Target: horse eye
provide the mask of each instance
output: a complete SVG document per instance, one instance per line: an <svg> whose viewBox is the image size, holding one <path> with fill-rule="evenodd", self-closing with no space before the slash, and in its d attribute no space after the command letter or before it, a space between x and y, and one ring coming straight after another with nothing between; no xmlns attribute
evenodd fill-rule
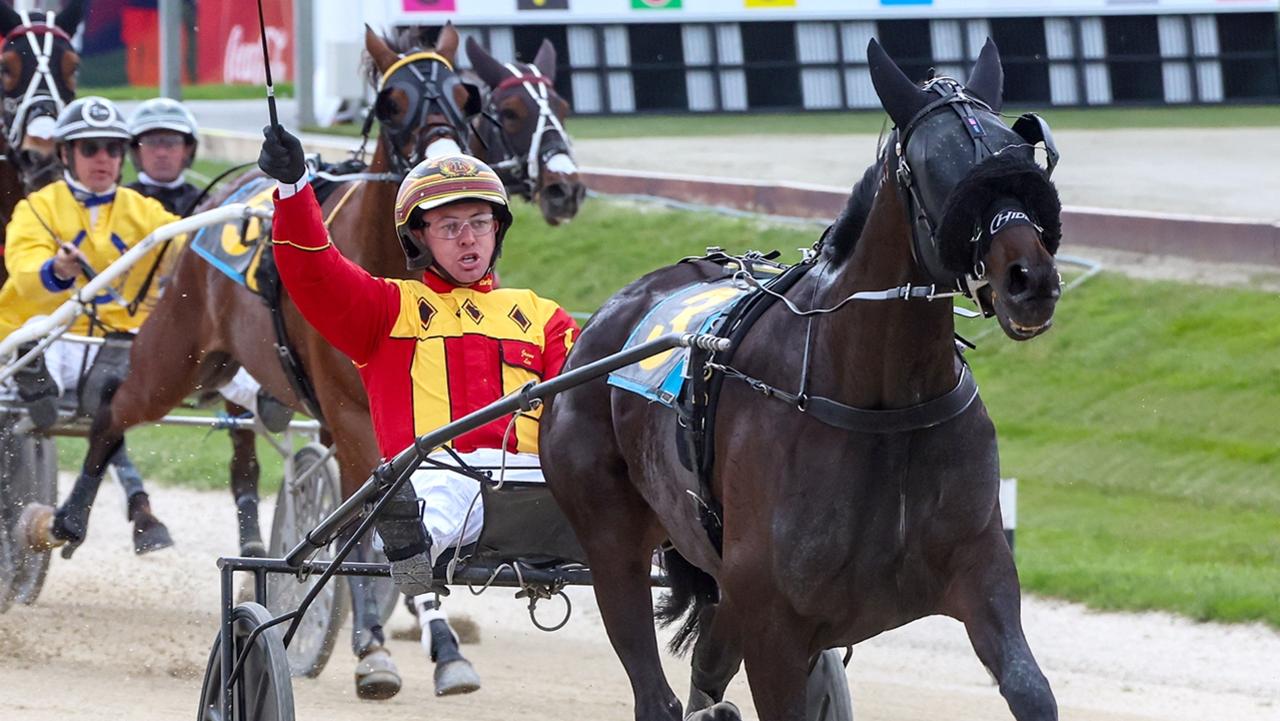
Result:
<svg viewBox="0 0 1280 721"><path fill-rule="evenodd" d="M517 113L510 109L503 108L500 113L501 118L505 120L514 120L518 119Z"/></svg>

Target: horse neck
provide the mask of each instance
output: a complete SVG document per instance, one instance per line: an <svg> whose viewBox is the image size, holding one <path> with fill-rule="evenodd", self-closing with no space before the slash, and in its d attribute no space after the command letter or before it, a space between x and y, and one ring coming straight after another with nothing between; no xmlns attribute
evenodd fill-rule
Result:
<svg viewBox="0 0 1280 721"><path fill-rule="evenodd" d="M955 384L952 304L947 300L851 301L847 307L818 321L811 390L824 396L833 386L840 401L865 408L901 408L929 400L949 391ZM904 285L926 285L930 282L913 260L907 212L895 188L883 180L853 255L818 279L817 304L827 308L857 291L877 291Z"/></svg>
<svg viewBox="0 0 1280 721"><path fill-rule="evenodd" d="M394 226L394 209L398 183L383 181L362 181L355 189L330 224L330 235L343 254L376 277L417 277L408 273ZM380 137L367 173L391 172L389 150L384 140ZM339 189L329 202L336 203L346 194L346 189Z"/></svg>

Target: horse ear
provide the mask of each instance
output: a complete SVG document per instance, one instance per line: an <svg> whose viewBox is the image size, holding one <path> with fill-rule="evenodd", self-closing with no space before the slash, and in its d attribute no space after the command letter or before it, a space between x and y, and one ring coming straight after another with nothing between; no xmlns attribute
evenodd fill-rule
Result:
<svg viewBox="0 0 1280 721"><path fill-rule="evenodd" d="M549 39L545 37L533 61L533 63L538 69L550 82L554 84L555 80L557 61L557 52L554 46Z"/></svg>
<svg viewBox="0 0 1280 721"><path fill-rule="evenodd" d="M873 37L868 44L867 55L872 82L883 107L898 128L905 128L915 114L929 102L928 94L908 78L887 54Z"/></svg>
<svg viewBox="0 0 1280 721"><path fill-rule="evenodd" d="M71 0L56 14L54 24L69 35L74 35L85 15L85 10L86 0Z"/></svg>
<svg viewBox="0 0 1280 721"><path fill-rule="evenodd" d="M0 2L0 34L5 34L22 24L21 16L11 7Z"/></svg>
<svg viewBox="0 0 1280 721"><path fill-rule="evenodd" d="M466 41L466 52L473 68L479 77L490 87L496 87L508 74L503 66L484 50L473 37L468 37Z"/></svg>
<svg viewBox="0 0 1280 721"><path fill-rule="evenodd" d="M978 58L964 87L972 94L986 102L996 113L1002 109L1003 72L1002 65L997 47L989 37L980 52Z"/></svg>
<svg viewBox="0 0 1280 721"><path fill-rule="evenodd" d="M448 59L450 64L454 64L458 46L459 39L458 34L451 21L447 21L440 33L435 44L435 52Z"/></svg>
<svg viewBox="0 0 1280 721"><path fill-rule="evenodd" d="M384 71L397 61L397 54L387 45L385 41L366 24L365 47L379 73Z"/></svg>

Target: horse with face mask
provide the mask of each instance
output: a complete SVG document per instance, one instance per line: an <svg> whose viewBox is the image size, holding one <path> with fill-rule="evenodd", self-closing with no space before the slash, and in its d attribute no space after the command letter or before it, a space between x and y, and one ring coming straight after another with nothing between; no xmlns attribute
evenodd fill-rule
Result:
<svg viewBox="0 0 1280 721"><path fill-rule="evenodd" d="M472 38L467 38L466 51L475 72L489 89L483 103L483 111L473 119L474 137L470 152L498 171L509 193L537 203L546 222L553 226L571 220L579 210L587 192L573 158L570 138L562 123L569 113L569 105L554 89L557 58L554 46L545 38L532 64L500 62L493 58Z"/></svg>
<svg viewBox="0 0 1280 721"><path fill-rule="evenodd" d="M1032 154L1036 142L1053 145L1042 122L1032 116L1009 129L1000 119L1002 69L995 46L988 40L967 83L939 77L922 88L908 80L873 39L867 51L875 90L896 126L885 151L855 187L845 210L806 259L769 283L756 280L740 259L736 268L702 259L657 270L623 289L602 307L582 333L565 369L577 368L623 348L633 330L642 337L656 306L701 283L739 283L754 289L743 315L728 315L720 331L736 339L733 352L689 356L684 377L694 379L674 412L647 397L601 381L574 388L548 401L540 427L545 476L586 550L605 627L633 686L636 719L740 719L722 696L744 660L759 717L765 721L804 719L807 670L823 649L854 644L923 616L945 613L963 622L976 651L1019 721L1056 719L1056 701L1022 634L1018 576L1002 530L995 430L955 342L951 295L971 294L1014 340L1025 340L1048 329L1060 289L1053 257L1060 234L1058 195ZM674 646L693 644L691 691L684 716L660 666L649 589L650 556L664 542L672 592L659 616L671 622L688 613Z"/></svg>
<svg viewBox="0 0 1280 721"><path fill-rule="evenodd" d="M0 32L4 37L0 50L0 85L3 91L3 109L0 113L4 130L0 145L0 251L4 245L4 230L18 201L26 195L57 179L61 168L54 154L53 127L58 114L75 96L80 58L69 42L83 16L85 0L74 0L60 13L18 12L0 3ZM0 263L0 285L8 277Z"/></svg>

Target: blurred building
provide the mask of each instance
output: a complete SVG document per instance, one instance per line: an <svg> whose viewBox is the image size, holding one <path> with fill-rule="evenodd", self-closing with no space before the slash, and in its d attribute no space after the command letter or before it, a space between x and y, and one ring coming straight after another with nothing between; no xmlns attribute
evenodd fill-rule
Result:
<svg viewBox="0 0 1280 721"><path fill-rule="evenodd" d="M1262 102L1280 100L1279 0L739 0L516 0L506 3L477 0L372 0L362 3L366 16L388 25L441 25L447 19L478 39L499 58L529 60L545 36L559 49L558 89L580 113L849 109L879 107L866 66L865 46L875 36L912 77L923 78L930 66L942 73L962 75L988 35L996 41L1004 60L1007 102L1027 106L1084 106ZM316 54L343 56L340 46L358 47L348 3L341 0L315 0L318 29L341 16L339 35L321 35Z"/></svg>

